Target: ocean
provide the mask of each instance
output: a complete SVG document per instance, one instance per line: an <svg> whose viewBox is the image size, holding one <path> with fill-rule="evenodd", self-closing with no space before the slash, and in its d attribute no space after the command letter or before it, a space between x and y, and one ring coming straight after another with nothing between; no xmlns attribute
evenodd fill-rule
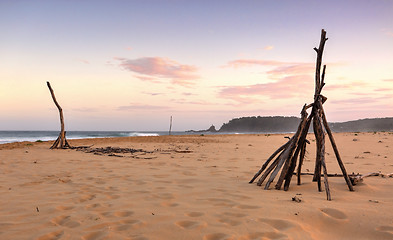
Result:
<svg viewBox="0 0 393 240"><path fill-rule="evenodd" d="M142 136L155 136L168 135L168 131L67 131L67 139L74 139L97 138L125 137ZM41 140L42 141L56 140L59 134L59 131L0 131L0 144L16 142L28 141L33 142ZM174 135L184 135L217 134L215 133L202 133L192 132L176 131L172 131L171 134Z"/></svg>

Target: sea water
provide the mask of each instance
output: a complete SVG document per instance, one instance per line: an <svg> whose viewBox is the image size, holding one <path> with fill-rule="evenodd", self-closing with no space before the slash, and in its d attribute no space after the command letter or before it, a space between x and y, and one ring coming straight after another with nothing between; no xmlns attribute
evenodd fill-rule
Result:
<svg viewBox="0 0 393 240"><path fill-rule="evenodd" d="M67 139L75 139L98 138L130 137L145 136L160 136L167 135L170 133L167 131L67 131L66 134ZM40 141L45 141L56 140L59 134L59 131L0 131L0 144L27 141L31 142ZM214 135L237 134L276 134L279 132L213 132L201 132L179 131L172 131L170 135Z"/></svg>
<svg viewBox="0 0 393 240"><path fill-rule="evenodd" d="M56 140L59 134L59 131L0 131L0 144L6 143L28 141L32 142L39 141L43 141ZM168 132L163 132L127 131L67 131L66 134L67 139L73 139L96 138L124 137L137 136L151 136L168 135ZM174 132L171 134L181 134L181 132Z"/></svg>

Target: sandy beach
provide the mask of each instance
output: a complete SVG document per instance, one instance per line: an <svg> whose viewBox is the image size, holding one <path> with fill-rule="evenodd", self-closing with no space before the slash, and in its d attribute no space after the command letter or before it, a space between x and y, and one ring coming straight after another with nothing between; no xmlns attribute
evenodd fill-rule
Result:
<svg viewBox="0 0 393 240"><path fill-rule="evenodd" d="M69 143L74 146L113 147L140 149L144 151L135 153L95 154L73 149L59 150L50 150L50 142L36 143L26 142L0 145L0 239L38 239L42 240L57 239L203 239L207 240L238 239L393 239L393 178L377 176L366 178L351 193L342 177L329 177L332 200L327 202L325 192L318 192L316 183L312 181L312 176L302 176L303 184L298 186L293 180L288 191L275 190L273 184L269 191L248 182L272 153L287 140L284 135L259 135L166 136L73 140ZM334 135L347 171L358 173L380 172L386 174L393 173L393 133L338 133ZM309 135L310 143L302 172L312 172L314 168L315 152L314 135ZM327 142L326 157L328 173L341 173L329 142ZM294 196L301 198L301 202L291 201Z"/></svg>

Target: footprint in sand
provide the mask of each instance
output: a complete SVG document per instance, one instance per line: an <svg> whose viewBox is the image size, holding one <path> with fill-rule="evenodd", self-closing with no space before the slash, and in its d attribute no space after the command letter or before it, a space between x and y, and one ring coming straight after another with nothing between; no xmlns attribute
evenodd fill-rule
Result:
<svg viewBox="0 0 393 240"><path fill-rule="evenodd" d="M176 225L181 228L186 229L190 229L198 227L203 226L203 224L199 222L195 221L192 221L185 220L181 221L175 222L175 226Z"/></svg>
<svg viewBox="0 0 393 240"><path fill-rule="evenodd" d="M95 231L97 232L92 232L87 234L82 237L83 240L93 240L100 239L104 238L107 234L106 232L102 231Z"/></svg>
<svg viewBox="0 0 393 240"><path fill-rule="evenodd" d="M63 226L71 228L74 228L80 226L80 223L76 221L71 220L71 217L69 216L59 216L52 219L51 222L57 225Z"/></svg>
<svg viewBox="0 0 393 240"><path fill-rule="evenodd" d="M112 214L118 217L127 217L132 215L135 213L132 211L117 211L119 212L114 212L116 213Z"/></svg>
<svg viewBox="0 0 393 240"><path fill-rule="evenodd" d="M59 230L57 231L51 232L41 236L36 239L38 240L56 240L61 238L64 233L64 231L63 230Z"/></svg>
<svg viewBox="0 0 393 240"><path fill-rule="evenodd" d="M221 240L230 239L230 236L226 234L222 233L211 233L213 234L208 234L203 237L203 240Z"/></svg>
<svg viewBox="0 0 393 240"><path fill-rule="evenodd" d="M166 202L162 202L161 205L165 207L176 207L180 205L178 203Z"/></svg>
<svg viewBox="0 0 393 240"><path fill-rule="evenodd" d="M241 213L228 212L224 212L223 214L230 217L234 217L239 218L247 216L247 214Z"/></svg>
<svg viewBox="0 0 393 240"><path fill-rule="evenodd" d="M64 206L60 205L62 206L57 206L56 209L58 210L65 211L74 209L74 207L72 206Z"/></svg>
<svg viewBox="0 0 393 240"><path fill-rule="evenodd" d="M120 195L114 194L108 193L110 194L106 194L104 195L108 198L106 199L116 199L120 198Z"/></svg>
<svg viewBox="0 0 393 240"><path fill-rule="evenodd" d="M115 224L117 224L113 229L117 231L127 231L133 229L137 229L142 227L146 225L145 223L139 220L135 219L128 219L126 220L122 220L117 223Z"/></svg>
<svg viewBox="0 0 393 240"><path fill-rule="evenodd" d="M94 199L96 196L95 194L85 194L87 195L83 195L79 200L80 203L81 201L81 203L86 201Z"/></svg>
<svg viewBox="0 0 393 240"><path fill-rule="evenodd" d="M264 223L266 223L276 229L282 231L295 227L296 225L290 221L279 219L271 219L261 218L257 220Z"/></svg>
<svg viewBox="0 0 393 240"><path fill-rule="evenodd" d="M104 207L101 205L103 204L97 203L93 203L95 204L90 204L85 206L86 211L87 210L90 210Z"/></svg>
<svg viewBox="0 0 393 240"><path fill-rule="evenodd" d="M192 212L184 214L189 217L199 217L204 215L204 213L200 212Z"/></svg>
<svg viewBox="0 0 393 240"><path fill-rule="evenodd" d="M323 213L327 216L331 217L335 219L343 220L347 219L347 215L343 212L339 210L331 208L323 208L319 210L323 211L321 212Z"/></svg>
<svg viewBox="0 0 393 240"><path fill-rule="evenodd" d="M147 240L149 239L143 236L134 236L130 238L132 239L130 240Z"/></svg>
<svg viewBox="0 0 393 240"><path fill-rule="evenodd" d="M270 240L279 239L287 239L288 237L287 235L279 232L253 232L255 233L250 233L243 236L238 239L247 240L272 239Z"/></svg>
<svg viewBox="0 0 393 240"><path fill-rule="evenodd" d="M227 225L232 226L236 226L241 224L241 221L235 220L236 219L225 218L221 218L219 219L218 220L218 221Z"/></svg>
<svg viewBox="0 0 393 240"><path fill-rule="evenodd" d="M236 208L243 209L256 209L260 208L260 206L246 205L237 205Z"/></svg>
<svg viewBox="0 0 393 240"><path fill-rule="evenodd" d="M171 193L161 193L159 194L154 194L154 198L165 199L169 199L167 200L171 199L174 199L175 197L175 195Z"/></svg>
<svg viewBox="0 0 393 240"><path fill-rule="evenodd" d="M232 207L238 204L236 204L236 203L229 199L217 198L207 198L209 199L205 199L213 204L211 205L218 206L228 207Z"/></svg>
<svg viewBox="0 0 393 240"><path fill-rule="evenodd" d="M393 227L391 226L379 226L381 227L377 227L376 230L381 232L385 232L389 233L393 235Z"/></svg>

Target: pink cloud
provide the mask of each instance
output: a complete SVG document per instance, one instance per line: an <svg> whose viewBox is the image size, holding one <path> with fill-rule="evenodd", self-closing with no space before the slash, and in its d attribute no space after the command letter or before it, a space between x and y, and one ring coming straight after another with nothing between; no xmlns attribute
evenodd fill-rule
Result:
<svg viewBox="0 0 393 240"><path fill-rule="evenodd" d="M153 80L149 78L170 79L173 84L184 85L182 86L193 84L193 81L200 77L196 74L197 70L196 66L180 64L172 60L167 58L153 57L146 57L144 58L133 59L119 58L114 58L120 62L120 66L126 70L142 75L142 79L139 75L139 79L143 80L143 76L148 78L144 79L146 80Z"/></svg>
<svg viewBox="0 0 393 240"><path fill-rule="evenodd" d="M384 79L386 80L382 80L388 82L393 82L393 79Z"/></svg>
<svg viewBox="0 0 393 240"><path fill-rule="evenodd" d="M86 64L90 64L90 62L84 59L78 59L79 62Z"/></svg>
<svg viewBox="0 0 393 240"><path fill-rule="evenodd" d="M129 105L123 106L119 106L117 109L117 110L122 111L133 111L144 110L148 111L155 110L166 110L170 108L166 106L153 105L143 104L131 104Z"/></svg>
<svg viewBox="0 0 393 240"><path fill-rule="evenodd" d="M392 88L377 88L379 89L374 89L374 91L381 92L392 92Z"/></svg>
<svg viewBox="0 0 393 240"><path fill-rule="evenodd" d="M252 98L259 96L266 96L271 99L282 99L298 97L311 96L312 98L312 93L314 86L315 63L299 62L286 62L270 60L240 59L231 61L225 66L235 68L244 67L248 67L257 65L262 66L267 66L273 69L266 71L268 78L276 81L271 83L259 84L244 86L230 86L224 87L219 91L219 96L223 98L228 98L243 104L252 103ZM346 64L344 63L331 63L330 65L336 66ZM344 86L334 86L329 89L341 88Z"/></svg>
<svg viewBox="0 0 393 240"><path fill-rule="evenodd" d="M352 89L356 87L363 87L367 85L367 83L360 81L353 81L353 82L341 84L337 84L329 85L328 84L323 88L326 90L337 90L348 89Z"/></svg>
<svg viewBox="0 0 393 240"><path fill-rule="evenodd" d="M273 49L275 47L271 45L267 45L269 46L265 46L264 49L265 50L267 50L268 51Z"/></svg>
<svg viewBox="0 0 393 240"><path fill-rule="evenodd" d="M228 67L238 68L241 67L248 67L256 65L265 66L270 66L275 68L266 72L267 74L272 75L269 77L281 77L285 75L296 75L313 74L315 69L315 63L307 63L285 62L269 60L242 59L231 61L225 66Z"/></svg>
<svg viewBox="0 0 393 240"><path fill-rule="evenodd" d="M211 103L209 102L198 100L200 101L194 100L196 101L191 101L187 99L171 99L171 103L172 102L179 104L183 104L196 105L211 105Z"/></svg>
<svg viewBox="0 0 393 240"><path fill-rule="evenodd" d="M315 69L315 68L314 64L310 63L299 63L299 64L280 66L274 69L266 72L271 75L273 76L271 77L278 77L284 75L294 75L309 74L313 74Z"/></svg>
<svg viewBox="0 0 393 240"><path fill-rule="evenodd" d="M247 59L240 59L236 60L228 62L226 66L223 67L231 67L235 68L242 67L247 67L255 65L270 66L276 66L289 65L294 63L283 62L271 60L265 60Z"/></svg>
<svg viewBox="0 0 393 240"><path fill-rule="evenodd" d="M153 96L166 95L164 93L150 92L142 92L145 94Z"/></svg>
<svg viewBox="0 0 393 240"><path fill-rule="evenodd" d="M100 110L97 108L92 108L83 107L79 108L74 108L71 110L78 112L89 113L93 112L97 112Z"/></svg>
<svg viewBox="0 0 393 240"><path fill-rule="evenodd" d="M386 35L392 37L393 37L393 32L390 30L386 29L382 29L382 32Z"/></svg>
<svg viewBox="0 0 393 240"><path fill-rule="evenodd" d="M143 81L147 81L155 83L161 83L161 81L156 78L147 76L135 75L135 77Z"/></svg>
<svg viewBox="0 0 393 240"><path fill-rule="evenodd" d="M268 97L272 99L286 99L300 96L304 96L306 94L312 96L313 86L312 87L313 80L311 76L303 75L299 75L295 76L288 76L283 78L276 82L260 84L241 86L234 86L224 87L219 91L219 97L233 99L240 102L246 103L249 97L262 96Z"/></svg>
<svg viewBox="0 0 393 240"><path fill-rule="evenodd" d="M376 97L370 96L370 94L366 95L361 95L365 97L362 97L348 98L336 100L331 100L330 102L333 104L337 104L341 106L346 106L350 105L352 107L364 107L368 105L378 104L381 102L387 102L391 100L392 96L393 95L388 94L383 96Z"/></svg>

